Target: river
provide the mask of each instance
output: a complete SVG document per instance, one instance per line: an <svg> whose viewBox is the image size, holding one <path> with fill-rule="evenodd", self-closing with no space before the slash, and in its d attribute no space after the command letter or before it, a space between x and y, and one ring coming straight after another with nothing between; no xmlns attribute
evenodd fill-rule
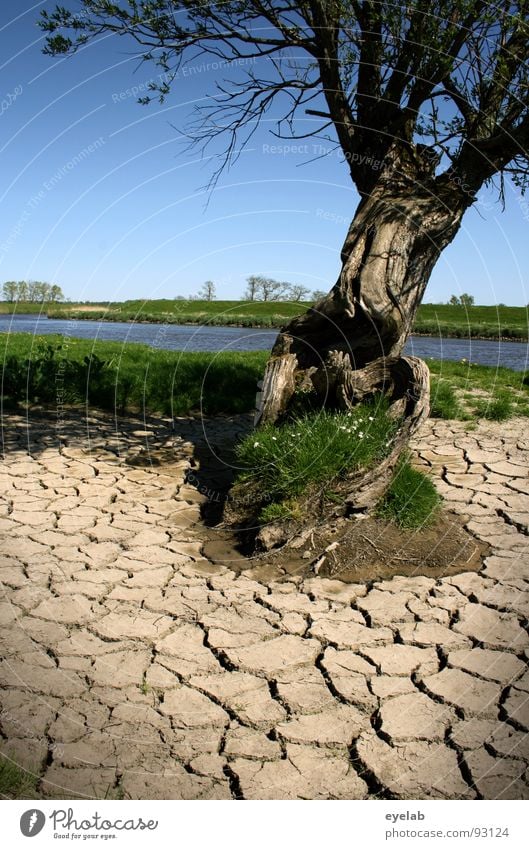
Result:
<svg viewBox="0 0 529 849"><path fill-rule="evenodd" d="M0 332L25 332L43 334L56 334L85 339L95 339L120 342L136 342L167 350L196 351L239 351L270 350L278 331L232 327L211 327L183 325L49 319L42 315L10 315L0 315ZM503 366L522 371L529 367L529 345L525 342L478 340L411 336L406 346L406 352L421 357L459 361L463 359L488 366Z"/></svg>

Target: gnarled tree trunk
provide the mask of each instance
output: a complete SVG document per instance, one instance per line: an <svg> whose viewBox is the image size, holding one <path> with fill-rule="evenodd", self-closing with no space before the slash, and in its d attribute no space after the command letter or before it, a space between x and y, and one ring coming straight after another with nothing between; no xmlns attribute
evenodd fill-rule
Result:
<svg viewBox="0 0 529 849"><path fill-rule="evenodd" d="M403 426L396 444L400 453L411 433L428 413L428 386L427 371L408 358L401 362L401 355L432 270L441 252L458 231L465 210L472 200L455 189L441 198L428 190L433 184L421 166L398 154L393 156L370 195L362 199L348 232L342 251L342 271L332 291L304 314L294 319L282 329L274 345L257 401L256 424L276 422L286 413L297 389L313 391L322 406L344 410L380 388L391 391L393 401L414 398L413 404L408 404ZM360 479L352 489L358 492L364 486ZM396 458L393 451L389 464L394 465ZM367 506L370 499L366 496L361 499Z"/></svg>

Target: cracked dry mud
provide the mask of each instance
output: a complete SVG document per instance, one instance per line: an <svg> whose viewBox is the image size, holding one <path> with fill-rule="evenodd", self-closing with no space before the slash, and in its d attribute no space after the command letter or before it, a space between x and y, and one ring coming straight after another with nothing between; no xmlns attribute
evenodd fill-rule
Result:
<svg viewBox="0 0 529 849"><path fill-rule="evenodd" d="M416 575L363 585L281 573L266 576L258 565L240 574L201 557L200 495L184 480L203 424L177 420L176 437L165 422L146 425L95 414L70 413L62 423L60 444L51 413L4 417L3 501L0 519L0 574L4 595L0 605L1 752L41 777L37 792L52 798L214 799L529 798L529 602L529 492L527 423L484 424L466 433L464 423L428 422L415 442L417 462L427 466L450 507L464 518L470 531L493 548L479 570L441 579ZM214 441L238 422L206 422L208 436Z"/></svg>

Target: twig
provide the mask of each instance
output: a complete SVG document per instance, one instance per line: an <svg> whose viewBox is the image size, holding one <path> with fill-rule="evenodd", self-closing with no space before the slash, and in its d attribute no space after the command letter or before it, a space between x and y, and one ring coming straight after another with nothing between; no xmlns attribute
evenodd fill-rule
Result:
<svg viewBox="0 0 529 849"><path fill-rule="evenodd" d="M383 556L383 552L376 546L376 544L365 535L364 534L360 534L360 536L372 546L379 555L379 556Z"/></svg>

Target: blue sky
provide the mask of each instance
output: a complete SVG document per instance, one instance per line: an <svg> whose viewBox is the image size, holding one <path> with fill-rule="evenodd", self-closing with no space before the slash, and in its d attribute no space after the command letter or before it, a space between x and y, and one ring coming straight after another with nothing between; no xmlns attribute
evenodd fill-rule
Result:
<svg viewBox="0 0 529 849"><path fill-rule="evenodd" d="M194 103L200 103L226 73L197 62L183 74L164 105L140 106L130 88L145 85L158 71L135 60L132 45L112 36L89 46L79 54L59 60L41 54L43 38L35 23L41 9L53 9L54 2L3 2L0 23L3 50L1 95L3 132L0 138L0 280L35 279L59 283L67 297L84 300L171 297L196 293L204 279L214 280L219 298L234 299L242 296L248 274L262 274L315 289L329 289L339 273L339 251L358 200L345 165L336 154L312 162L315 141L297 142L297 150L272 150L280 144L268 131L273 122L266 124L210 196L201 189L212 174L212 164L186 149L179 132ZM480 206L467 212L461 231L440 259L426 291L425 302L444 302L454 293L470 292L478 303L528 304L529 300L529 206L508 183L506 212L494 202L494 195L484 192Z"/></svg>

